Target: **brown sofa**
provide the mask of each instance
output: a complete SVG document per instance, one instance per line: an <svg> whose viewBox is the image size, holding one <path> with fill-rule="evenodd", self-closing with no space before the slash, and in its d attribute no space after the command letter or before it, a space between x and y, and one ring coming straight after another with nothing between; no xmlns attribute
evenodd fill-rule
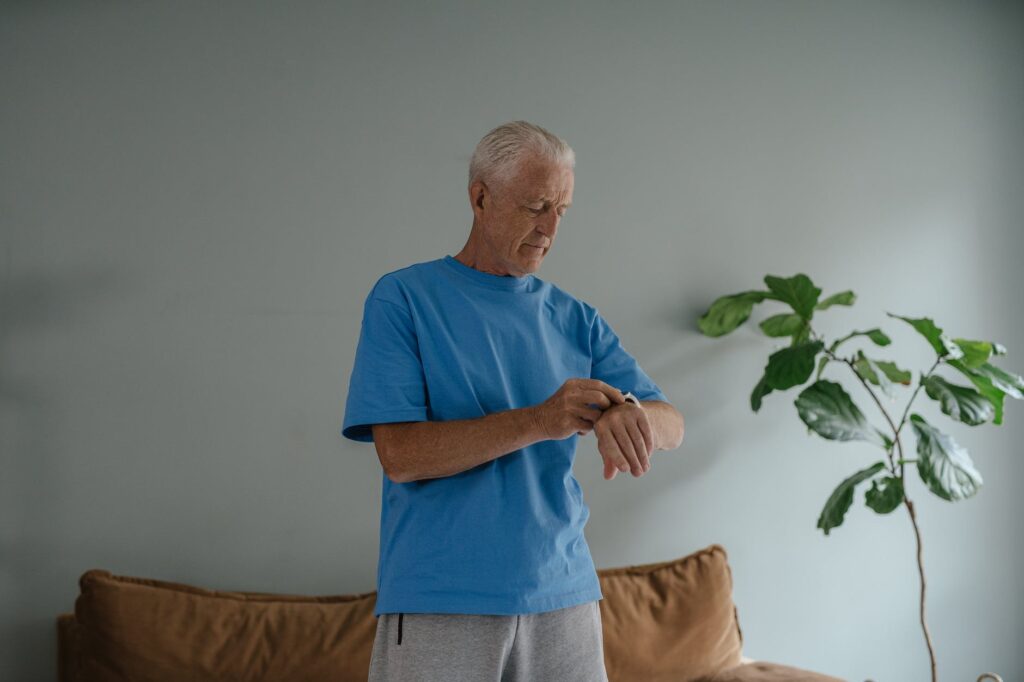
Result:
<svg viewBox="0 0 1024 682"><path fill-rule="evenodd" d="M376 592L333 596L310 596L209 590L180 583L111 574L96 568L82 574L74 611L57 616L59 682L189 682L258 680L300 682L366 682L377 621L373 614ZM751 660L742 656L742 634L732 596L732 578L725 548L715 543L686 557L663 562L597 570L604 598L599 602L604 630L605 660L610 682L844 682L838 678L775 663Z"/></svg>

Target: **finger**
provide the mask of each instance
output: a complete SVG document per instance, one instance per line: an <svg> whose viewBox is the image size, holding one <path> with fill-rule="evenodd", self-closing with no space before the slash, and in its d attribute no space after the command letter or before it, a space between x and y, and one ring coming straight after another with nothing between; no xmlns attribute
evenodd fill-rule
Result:
<svg viewBox="0 0 1024 682"><path fill-rule="evenodd" d="M576 424L578 432L582 433L588 432L594 428L594 423L590 420L576 415Z"/></svg>
<svg viewBox="0 0 1024 682"><path fill-rule="evenodd" d="M627 422L626 427L631 437L635 453L636 451L642 472L646 472L650 468L649 461L649 451L643 435L638 426L634 423Z"/></svg>
<svg viewBox="0 0 1024 682"><path fill-rule="evenodd" d="M579 380L584 388L596 390L604 394L614 403L620 403L624 402L624 398L622 392L618 389L600 380L583 378Z"/></svg>
<svg viewBox="0 0 1024 682"><path fill-rule="evenodd" d="M586 420L592 424L597 422L603 414L603 411L599 409L582 407L574 409L574 414Z"/></svg>
<svg viewBox="0 0 1024 682"><path fill-rule="evenodd" d="M643 472L638 459L633 447L632 439L624 426L620 425L619 428L613 429L613 435L621 453L625 468L621 464L619 468L624 472L633 471L636 476Z"/></svg>
<svg viewBox="0 0 1024 682"><path fill-rule="evenodd" d="M596 429L595 434L598 440L598 448L604 462L605 470L605 478L610 481L619 471L619 466L620 454L614 438L607 429L604 430Z"/></svg>
<svg viewBox="0 0 1024 682"><path fill-rule="evenodd" d="M585 400L587 405L595 405L599 410L604 410L616 403L604 392L600 390L592 388L582 389L580 395L580 399Z"/></svg>
<svg viewBox="0 0 1024 682"><path fill-rule="evenodd" d="M618 473L618 469L615 465L611 460L606 458L604 461L604 478L607 480L613 480Z"/></svg>

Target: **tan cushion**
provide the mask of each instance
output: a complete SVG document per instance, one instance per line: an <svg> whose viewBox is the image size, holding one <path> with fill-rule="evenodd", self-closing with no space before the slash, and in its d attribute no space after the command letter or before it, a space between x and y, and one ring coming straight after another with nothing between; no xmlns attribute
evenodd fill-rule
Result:
<svg viewBox="0 0 1024 682"><path fill-rule="evenodd" d="M154 682L198 682L231 680L365 682L377 622L373 614L376 592L338 596L302 596L208 590L174 582L113 575L107 571L92 569L83 574L79 580L81 592L75 604L78 653L75 680Z"/></svg>
<svg viewBox="0 0 1024 682"><path fill-rule="evenodd" d="M694 682L847 682L843 679L785 665L763 661L755 662L734 667L710 676L700 678Z"/></svg>
<svg viewBox="0 0 1024 682"><path fill-rule="evenodd" d="M740 665L742 641L737 612L732 600L732 579L725 549L720 545L714 544L692 554L672 561L597 570L604 598L599 602L604 630L605 661L609 679L619 682L683 682Z"/></svg>

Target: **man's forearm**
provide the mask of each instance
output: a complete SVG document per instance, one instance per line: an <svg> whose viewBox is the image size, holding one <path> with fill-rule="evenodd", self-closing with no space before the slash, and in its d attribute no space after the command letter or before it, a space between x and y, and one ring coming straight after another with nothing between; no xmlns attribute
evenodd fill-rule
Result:
<svg viewBox="0 0 1024 682"><path fill-rule="evenodd" d="M492 413L482 417L460 420L414 422L401 425L400 436L388 455L394 480L405 482L450 476L466 470L542 440L546 439L535 418L534 407L526 407Z"/></svg>
<svg viewBox="0 0 1024 682"><path fill-rule="evenodd" d="M684 426L683 417L672 404L661 401L640 401L646 411L654 436L654 450L668 450L678 448L682 441L684 433Z"/></svg>

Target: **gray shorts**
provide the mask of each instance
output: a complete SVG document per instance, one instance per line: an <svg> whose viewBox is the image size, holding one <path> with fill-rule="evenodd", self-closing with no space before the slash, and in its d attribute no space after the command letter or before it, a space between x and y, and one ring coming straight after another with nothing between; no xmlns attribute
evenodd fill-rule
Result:
<svg viewBox="0 0 1024 682"><path fill-rule="evenodd" d="M496 615L429 613L384 613L379 615L367 682L608 682L604 661L602 625L598 600L581 604L547 612L517 615Z"/></svg>

